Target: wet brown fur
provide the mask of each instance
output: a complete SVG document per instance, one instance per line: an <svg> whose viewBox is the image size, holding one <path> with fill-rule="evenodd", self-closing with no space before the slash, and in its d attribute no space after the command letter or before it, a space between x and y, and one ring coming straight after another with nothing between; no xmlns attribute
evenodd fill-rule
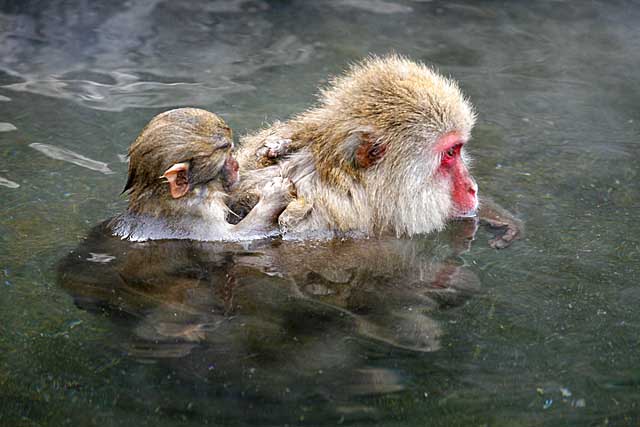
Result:
<svg viewBox="0 0 640 427"><path fill-rule="evenodd" d="M129 211L139 214L143 213L161 215L160 210L168 210L163 214L169 214L173 210L172 206L178 207L184 204L184 200L174 200L171 196L165 180L160 178L173 164L191 161L189 176L190 186L213 181L216 177L218 182L212 182L222 192L222 183L219 177L225 159L233 148L232 131L226 123L218 116L205 110L193 108L180 108L159 114L148 123L129 149L129 167L128 180L123 192L129 192Z"/></svg>

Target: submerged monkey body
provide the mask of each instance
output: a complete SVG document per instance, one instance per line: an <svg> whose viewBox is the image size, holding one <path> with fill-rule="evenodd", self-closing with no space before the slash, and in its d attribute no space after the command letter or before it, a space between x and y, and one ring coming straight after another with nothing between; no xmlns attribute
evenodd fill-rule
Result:
<svg viewBox="0 0 640 427"><path fill-rule="evenodd" d="M266 177L280 174L290 179L295 185L299 200L292 202L279 219L284 232L303 233L318 231L357 232L372 236L389 233L408 236L440 229L453 217L471 215L477 207L477 186L467 170L467 159L462 147L468 141L475 119L475 113L455 82L440 75L428 67L397 56L383 58L371 58L353 67L344 76L334 79L330 87L321 92L319 105L284 123L276 123L270 128L244 138L238 154L243 181L235 193L233 206L243 212L257 199L247 196Z"/></svg>

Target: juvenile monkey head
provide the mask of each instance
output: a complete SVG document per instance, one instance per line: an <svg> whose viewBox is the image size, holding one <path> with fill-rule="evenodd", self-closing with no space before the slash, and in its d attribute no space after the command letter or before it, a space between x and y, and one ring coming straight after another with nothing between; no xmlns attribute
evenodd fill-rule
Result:
<svg viewBox="0 0 640 427"><path fill-rule="evenodd" d="M425 65L392 54L384 58L373 57L353 66L345 75L334 79L329 87L321 92L319 106L297 117L294 121L299 137L311 141L310 146L319 175L331 185L338 186L346 177L360 183L366 191L374 229L390 229L397 234L414 234L440 228L452 217L472 215L477 207L477 185L467 170L468 160L463 148L469 139L475 119L473 107L460 91L456 82L441 75Z"/></svg>
<svg viewBox="0 0 640 427"><path fill-rule="evenodd" d="M191 196L193 190L204 184L222 192L232 186L238 180L238 165L231 153L233 148L232 131L221 118L214 114L204 110L193 108L180 108L161 113L150 121L129 149L129 167L128 180L123 192L130 191L129 210L139 213L149 210L146 205L160 205L155 210L173 201L179 203Z"/></svg>

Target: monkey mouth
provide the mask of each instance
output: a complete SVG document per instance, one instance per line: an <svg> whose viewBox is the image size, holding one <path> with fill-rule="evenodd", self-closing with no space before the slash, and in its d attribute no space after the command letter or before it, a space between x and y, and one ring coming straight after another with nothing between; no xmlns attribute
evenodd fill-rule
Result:
<svg viewBox="0 0 640 427"><path fill-rule="evenodd" d="M465 212L455 212L454 215L454 219L465 219L474 218L478 216L478 211L477 207L472 209Z"/></svg>

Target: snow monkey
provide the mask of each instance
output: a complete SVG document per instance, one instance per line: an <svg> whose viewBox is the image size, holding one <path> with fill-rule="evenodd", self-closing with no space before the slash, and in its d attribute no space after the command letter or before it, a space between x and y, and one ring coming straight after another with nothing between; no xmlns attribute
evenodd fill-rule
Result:
<svg viewBox="0 0 640 427"><path fill-rule="evenodd" d="M129 163L128 180L123 192L129 192L129 202L127 211L111 220L108 226L113 234L134 241L158 239L235 240L263 237L277 230L276 219L291 200L291 186L288 180L276 176L264 181L260 190L255 189L259 201L243 220L234 225L225 222L228 211L226 204L227 193L238 181L238 164L232 154L233 145L232 131L220 117L207 111L194 108L180 108L159 114L150 121L129 149Z"/></svg>
<svg viewBox="0 0 640 427"><path fill-rule="evenodd" d="M256 189L269 177L282 174L292 180L298 196L278 218L282 231L305 235L310 232L353 232L373 236L391 233L402 237L442 229L452 218L476 216L478 207L478 188L468 169L469 160L465 151L476 117L473 107L461 92L456 82L439 74L431 68L396 55L384 57L371 57L353 66L342 76L336 78L321 93L316 106L286 122L277 122L269 128L244 138L237 155L244 179L234 194L231 208L244 215L258 200ZM487 223L495 227L506 227L508 231L490 243L495 247L504 247L519 235L517 220L503 212L499 215L488 209Z"/></svg>

